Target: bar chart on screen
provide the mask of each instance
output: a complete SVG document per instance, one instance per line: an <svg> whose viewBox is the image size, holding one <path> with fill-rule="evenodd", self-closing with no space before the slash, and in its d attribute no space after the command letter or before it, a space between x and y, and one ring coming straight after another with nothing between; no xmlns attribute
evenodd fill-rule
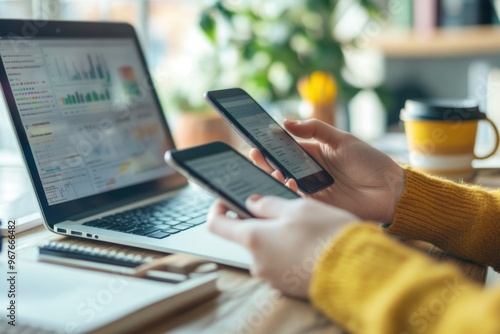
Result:
<svg viewBox="0 0 500 334"><path fill-rule="evenodd" d="M55 89L59 108L64 116L68 116L92 113L98 113L107 111L113 108L113 103L110 90L108 87L90 86L82 86L77 89L73 89L64 87Z"/></svg>
<svg viewBox="0 0 500 334"><path fill-rule="evenodd" d="M65 106L70 105L82 103L88 103L97 102L110 101L110 93L108 89L105 89L100 92L96 92L96 90L88 91L87 92L83 91L75 91L67 94L63 96L58 99L61 105Z"/></svg>
<svg viewBox="0 0 500 334"><path fill-rule="evenodd" d="M155 178L166 173L163 157L166 145L158 117L151 112L154 103L138 57L125 52L134 41L129 40L109 41L105 40L83 39L77 41L48 39L34 43L17 42L13 45L0 40L1 57L6 69L26 136L31 146L31 152L48 204L54 205L94 194L100 191L109 191Z"/></svg>
<svg viewBox="0 0 500 334"><path fill-rule="evenodd" d="M108 67L105 56L103 54L95 53L81 52L81 49L73 54L65 54L63 55L52 52L54 50L45 50L45 59L47 64L47 68L50 74L51 80L62 84L88 81L111 82L111 74Z"/></svg>

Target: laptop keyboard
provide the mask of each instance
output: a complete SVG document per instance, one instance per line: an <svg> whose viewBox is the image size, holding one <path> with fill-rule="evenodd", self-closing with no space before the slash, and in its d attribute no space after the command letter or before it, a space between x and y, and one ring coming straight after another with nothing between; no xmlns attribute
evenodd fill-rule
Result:
<svg viewBox="0 0 500 334"><path fill-rule="evenodd" d="M88 226L138 235L159 239L165 238L206 222L206 218L207 210L214 200L213 198L206 196L197 196L194 198L192 193L187 193L142 207L122 212L84 223L83 225Z"/></svg>

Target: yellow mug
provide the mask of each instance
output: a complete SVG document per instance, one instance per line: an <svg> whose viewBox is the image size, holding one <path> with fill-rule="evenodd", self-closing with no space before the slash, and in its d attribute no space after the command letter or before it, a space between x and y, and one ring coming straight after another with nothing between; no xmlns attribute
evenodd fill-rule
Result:
<svg viewBox="0 0 500 334"><path fill-rule="evenodd" d="M486 159L495 153L499 145L499 133L495 124L480 111L476 102L469 100L407 100L404 107L401 111L400 117L403 121L410 154L409 158L411 166L424 172L453 179L467 179L473 175L472 160L477 159ZM480 120L486 121L492 126L495 136L495 143L491 152L483 156L478 156L474 153L478 123Z"/></svg>

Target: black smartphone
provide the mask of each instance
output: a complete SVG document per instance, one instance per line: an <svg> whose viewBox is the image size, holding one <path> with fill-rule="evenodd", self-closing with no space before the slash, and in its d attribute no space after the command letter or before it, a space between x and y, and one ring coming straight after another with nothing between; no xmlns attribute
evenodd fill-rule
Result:
<svg viewBox="0 0 500 334"><path fill-rule="evenodd" d="M246 208L245 201L251 194L271 195L289 199L300 198L297 194L263 171L242 155L226 144L219 142L211 143L182 150L171 150L166 152L165 161L177 171L219 198L232 210L245 218L254 217Z"/></svg>
<svg viewBox="0 0 500 334"><path fill-rule="evenodd" d="M289 134L245 91L239 88L220 90L206 92L204 96L207 101L251 146L259 149L271 165L282 172L286 178L294 178L297 182L299 189L306 193L313 193L323 189L333 184L334 180Z"/></svg>

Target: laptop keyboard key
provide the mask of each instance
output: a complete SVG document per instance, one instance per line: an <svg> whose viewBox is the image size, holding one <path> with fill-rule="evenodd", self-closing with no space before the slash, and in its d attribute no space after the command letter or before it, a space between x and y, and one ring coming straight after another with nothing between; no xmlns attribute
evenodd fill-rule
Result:
<svg viewBox="0 0 500 334"><path fill-rule="evenodd" d="M158 220L160 221L164 224L176 224L179 222L171 218L163 218Z"/></svg>
<svg viewBox="0 0 500 334"><path fill-rule="evenodd" d="M136 228L137 226L129 224L123 224L115 226L112 229L113 231L117 231L124 232L133 228Z"/></svg>
<svg viewBox="0 0 500 334"><path fill-rule="evenodd" d="M163 232L171 234L179 233L181 231L173 228L168 228L170 229L166 229L162 230Z"/></svg>
<svg viewBox="0 0 500 334"><path fill-rule="evenodd" d="M171 234L161 231L157 231L151 234L147 235L149 237L158 239L162 239L170 235Z"/></svg>
<svg viewBox="0 0 500 334"><path fill-rule="evenodd" d="M93 227L98 225L102 223L103 223L103 221L99 219L95 219L97 220L93 220L88 222L83 223L83 225Z"/></svg>
<svg viewBox="0 0 500 334"><path fill-rule="evenodd" d="M120 232L128 233L133 234L133 231L138 230L137 226L131 226L126 229L121 230Z"/></svg>
<svg viewBox="0 0 500 334"><path fill-rule="evenodd" d="M149 228L133 230L131 233L133 234L140 235L144 236L152 233L159 230L159 228L155 227L149 227Z"/></svg>
<svg viewBox="0 0 500 334"><path fill-rule="evenodd" d="M117 223L111 222L104 222L100 224L95 226L96 227L109 230L113 228L113 227L118 225Z"/></svg>
<svg viewBox="0 0 500 334"><path fill-rule="evenodd" d="M192 219L185 223L188 223L194 225L199 225L206 222L206 214L203 214L202 216Z"/></svg>
<svg viewBox="0 0 500 334"><path fill-rule="evenodd" d="M176 229L182 231L190 228L193 227L186 224L180 223L182 224L178 224L171 227L174 229Z"/></svg>

